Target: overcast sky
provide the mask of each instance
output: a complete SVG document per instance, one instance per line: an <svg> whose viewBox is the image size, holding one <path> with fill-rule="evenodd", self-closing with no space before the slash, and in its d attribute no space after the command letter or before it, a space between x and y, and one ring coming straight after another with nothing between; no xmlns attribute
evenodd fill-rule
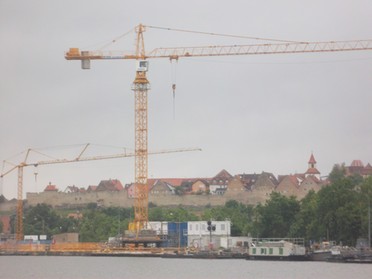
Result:
<svg viewBox="0 0 372 279"><path fill-rule="evenodd" d="M208 32L297 41L323 41L372 39L372 1L368 0L251 0L214 1L210 0L104 1L0 0L0 159L20 163L24 156L14 156L29 148L34 148L55 158L72 158L77 156L85 143L95 144L85 155L98 155L121 153L123 148L134 149L134 100L131 88L135 73L134 60L92 61L90 71L81 70L79 61L66 61L63 54L71 47L78 47L83 50L96 50L142 23L148 25ZM149 156L149 177L212 177L224 168L232 174L270 172L279 175L306 171L308 160L313 150L321 175L327 175L335 164L360 159L365 163L372 162L372 51L356 51L352 52L267 55L205 58L183 58L173 67L167 59L151 60L148 78L151 84L149 95L149 150L154 151L173 148L200 147L204 151ZM24 169L24 192L42 191L50 181L63 191L69 184L84 187L97 184L104 179L119 179L125 184L134 181L134 158L119 159ZM263 43L259 41L148 29L144 38L147 52L156 47ZM16 197L17 177L14 171L1 180L2 193L8 198ZM134 50L134 31L107 49ZM28 162L50 158L31 155ZM171 87L174 82L178 85L174 100ZM11 166L6 164L4 172Z"/></svg>

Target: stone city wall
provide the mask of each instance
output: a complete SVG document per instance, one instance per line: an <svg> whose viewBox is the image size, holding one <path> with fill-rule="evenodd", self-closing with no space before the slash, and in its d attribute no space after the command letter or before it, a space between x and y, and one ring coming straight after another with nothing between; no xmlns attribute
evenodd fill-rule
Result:
<svg viewBox="0 0 372 279"><path fill-rule="evenodd" d="M91 203L107 207L132 207L134 202L133 198L128 198L126 191L112 192L100 191L102 192L80 193L45 192L39 193L27 193L26 196L28 205L34 206L40 203L44 203L56 207L83 207ZM260 202L263 203L269 198L270 193L265 191L236 191L236 192L223 195L184 195L180 196L176 195L149 195L149 201L159 206L176 206L180 205L189 206L205 206L209 205L214 206L224 205L228 200L235 200L242 203L255 205Z"/></svg>

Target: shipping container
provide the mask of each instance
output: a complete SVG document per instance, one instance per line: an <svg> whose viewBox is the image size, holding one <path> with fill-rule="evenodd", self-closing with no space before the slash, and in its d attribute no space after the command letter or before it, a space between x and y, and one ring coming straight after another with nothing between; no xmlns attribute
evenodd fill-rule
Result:
<svg viewBox="0 0 372 279"><path fill-rule="evenodd" d="M165 246L172 247L187 247L188 243L188 232L187 228L188 228L187 222L168 222L168 233L167 242Z"/></svg>

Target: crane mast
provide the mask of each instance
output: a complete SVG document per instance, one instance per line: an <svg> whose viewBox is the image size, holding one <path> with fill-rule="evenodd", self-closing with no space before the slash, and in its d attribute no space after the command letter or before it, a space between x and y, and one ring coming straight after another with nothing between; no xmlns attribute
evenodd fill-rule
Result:
<svg viewBox="0 0 372 279"><path fill-rule="evenodd" d="M137 62L136 74L135 79L132 85L132 90L134 91L135 107L135 182L134 221L130 226L129 230L134 231L137 233L148 223L148 186L147 182L148 172L148 92L150 88L149 80L148 82L146 75L148 67L147 61L145 60L145 52L143 36L144 28L143 24L136 27L137 34L136 55L139 59Z"/></svg>
<svg viewBox="0 0 372 279"><path fill-rule="evenodd" d="M18 184L17 191L17 209L16 228L16 240L23 240L24 233L23 230L23 200L22 196L23 190L23 164L21 164L16 168L18 169L17 178L17 186Z"/></svg>

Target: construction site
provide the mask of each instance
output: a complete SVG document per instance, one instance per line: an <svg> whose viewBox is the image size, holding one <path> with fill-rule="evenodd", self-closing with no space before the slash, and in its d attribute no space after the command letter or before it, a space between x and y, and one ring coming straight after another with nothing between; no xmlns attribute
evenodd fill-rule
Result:
<svg viewBox="0 0 372 279"><path fill-rule="evenodd" d="M131 53L124 51L88 50L72 47L65 53L65 59L69 61L80 61L82 70L90 70L91 62L97 60L127 60L134 61L136 66L134 80L131 87L135 98L134 109L135 119L134 124L135 140L134 152L104 156L85 157L85 152L90 145L86 145L76 157L71 159L58 159L30 162L29 155L32 150L28 150L23 161L12 166L0 174L2 178L13 172L17 172L17 189L16 234L14 239L0 242L0 254L39 255L85 255L156 256L188 254L201 255L205 253L211 253L217 255L223 249L231 249L229 256L238 255L243 256L247 253L249 238L231 238L230 221L221 221L207 220L196 222L149 222L148 156L167 153L195 151L200 151L200 148L187 148L150 152L147 147L150 138L148 126L149 119L148 112L148 93L150 89L150 83L147 77L150 61L154 59L165 59L175 64L178 60L196 57L206 57L256 55L271 55L275 54L288 55L299 53L308 53L314 56L316 53L331 52L360 51L372 50L372 40L309 42L299 42L265 39L265 43L242 45L215 45L187 47L161 47L145 51L145 34L148 29L165 29L177 32L182 32L234 38L232 34L220 34L143 25L139 24L134 29L136 34L135 45L135 50ZM112 159L125 157L134 157L134 197L133 204L134 214L132 222L121 233L120 237L115 237L104 243L83 243L76 241L63 243L58 241L58 235L53 239L47 240L40 236L35 239L26 239L24 233L23 214L24 210L23 206L24 196L23 173L24 167L74 163L88 161ZM171 87L174 95L176 91L176 83L172 83ZM72 235L65 235L66 237L75 237Z"/></svg>

